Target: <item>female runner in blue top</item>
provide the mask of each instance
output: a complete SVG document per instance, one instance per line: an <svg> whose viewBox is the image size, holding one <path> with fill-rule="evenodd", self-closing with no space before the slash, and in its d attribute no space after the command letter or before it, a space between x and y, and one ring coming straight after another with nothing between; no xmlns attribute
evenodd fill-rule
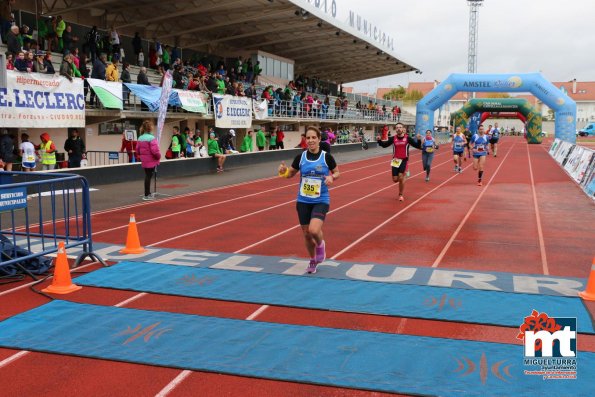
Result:
<svg viewBox="0 0 595 397"><path fill-rule="evenodd" d="M485 133L483 125L478 127L478 133L473 136L470 143L472 145L473 157L473 166L474 170L478 170L478 186L482 186L483 169L486 159L489 141Z"/></svg>
<svg viewBox="0 0 595 397"><path fill-rule="evenodd" d="M296 156L291 166L287 167L283 162L278 169L279 176L289 178L300 172L300 184L297 199L296 207L306 246L311 259L307 271L315 274L317 265L326 259L325 244L323 237L322 227L330 205L330 197L328 188L339 176L339 171L335 159L328 153L320 149L321 131L315 127L306 127L306 134L307 150Z"/></svg>
<svg viewBox="0 0 595 397"><path fill-rule="evenodd" d="M426 177L424 181L429 182L430 178L430 174L432 161L434 156L434 151L439 149L439 147L433 137L431 130L427 130L425 136L422 141L422 163L424 171L426 171Z"/></svg>

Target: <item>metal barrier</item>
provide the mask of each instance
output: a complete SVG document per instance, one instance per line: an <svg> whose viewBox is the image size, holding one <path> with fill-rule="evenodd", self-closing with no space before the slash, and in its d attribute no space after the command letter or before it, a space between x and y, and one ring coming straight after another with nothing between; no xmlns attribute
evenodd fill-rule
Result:
<svg viewBox="0 0 595 397"><path fill-rule="evenodd" d="M83 252L75 259L75 267L88 257L106 266L105 262L93 251L89 186L85 178L78 175L58 173L23 172L0 172L0 233L9 240L13 247L10 252L2 251L0 266L14 265L35 279L34 275L21 264L21 262L57 252L59 242L64 242L66 248L81 247ZM17 253L19 247L30 251L25 255Z"/></svg>
<svg viewBox="0 0 595 397"><path fill-rule="evenodd" d="M87 162L87 166L98 166L118 164L129 163L133 162L127 152L109 151L87 151L86 154ZM135 159L136 162L140 160Z"/></svg>

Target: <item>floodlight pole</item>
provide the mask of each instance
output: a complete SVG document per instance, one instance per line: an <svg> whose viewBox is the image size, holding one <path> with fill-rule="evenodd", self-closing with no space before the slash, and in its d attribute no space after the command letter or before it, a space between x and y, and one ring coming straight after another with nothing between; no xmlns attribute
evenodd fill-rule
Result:
<svg viewBox="0 0 595 397"><path fill-rule="evenodd" d="M477 67L477 41L478 23L479 7L481 7L483 3L483 0L466 0L470 8L469 21L468 55L468 73L472 74L476 73ZM476 94L477 93L473 92L471 97L475 98Z"/></svg>

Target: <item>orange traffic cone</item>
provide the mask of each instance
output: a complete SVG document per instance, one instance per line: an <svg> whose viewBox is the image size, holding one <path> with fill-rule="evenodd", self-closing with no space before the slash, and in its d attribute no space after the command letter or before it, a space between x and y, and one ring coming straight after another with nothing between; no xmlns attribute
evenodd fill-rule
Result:
<svg viewBox="0 0 595 397"><path fill-rule="evenodd" d="M595 301L595 257L593 260L591 271L588 280L586 290L582 292L579 292L579 296L585 300L594 301Z"/></svg>
<svg viewBox="0 0 595 397"><path fill-rule="evenodd" d="M64 242L59 242L59 246L55 263L54 274L52 284L42 290L43 292L59 294L67 294L82 289L82 287L72 283L69 266L64 246Z"/></svg>
<svg viewBox="0 0 595 397"><path fill-rule="evenodd" d="M120 250L120 253L125 254L138 254L142 253L147 250L141 247L139 238L134 214L131 214L129 224L126 245L124 249Z"/></svg>

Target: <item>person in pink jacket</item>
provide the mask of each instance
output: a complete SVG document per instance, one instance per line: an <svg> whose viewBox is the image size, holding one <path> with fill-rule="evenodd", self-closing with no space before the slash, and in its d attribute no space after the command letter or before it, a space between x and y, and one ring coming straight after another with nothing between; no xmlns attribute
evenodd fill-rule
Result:
<svg viewBox="0 0 595 397"><path fill-rule="evenodd" d="M140 158L141 164L145 172L144 189L144 196L141 198L146 201L150 200L154 200L154 196L150 193L150 186L151 180L155 171L155 167L159 165L161 156L159 145L155 137L152 133L154 127L151 120L145 120L140 129L141 135L138 139L137 143L136 150Z"/></svg>

